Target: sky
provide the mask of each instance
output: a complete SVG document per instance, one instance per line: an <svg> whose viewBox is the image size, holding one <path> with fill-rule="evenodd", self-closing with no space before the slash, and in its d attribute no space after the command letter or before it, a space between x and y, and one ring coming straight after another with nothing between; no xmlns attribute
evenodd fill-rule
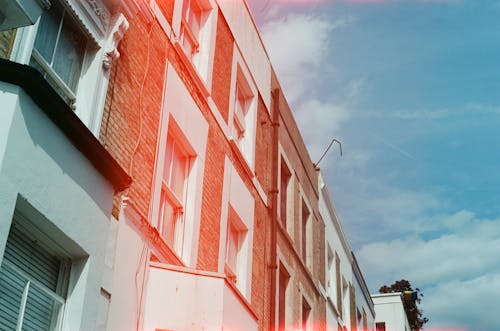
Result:
<svg viewBox="0 0 500 331"><path fill-rule="evenodd" d="M371 292L377 292L380 286L404 278L423 291L424 297L420 306L429 320L425 330L500 331L500 320L497 315L500 306L500 1L482 0L248 0L257 22L270 57L314 161L318 159L333 137L342 142L343 157L335 144L320 164L338 214L356 255Z"/></svg>

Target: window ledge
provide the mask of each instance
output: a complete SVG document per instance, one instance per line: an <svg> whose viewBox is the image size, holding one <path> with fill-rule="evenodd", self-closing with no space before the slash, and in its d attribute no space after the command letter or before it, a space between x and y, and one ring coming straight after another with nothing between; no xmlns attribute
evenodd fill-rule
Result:
<svg viewBox="0 0 500 331"><path fill-rule="evenodd" d="M252 307L250 303L246 298L240 291L233 282L226 277L224 278L225 282L232 291L250 314L251 314L255 321L259 320L258 319L258 316L256 312Z"/></svg>
<svg viewBox="0 0 500 331"><path fill-rule="evenodd" d="M153 227L146 217L142 214L139 211L133 203L128 199L124 199L122 202L122 208L120 208L128 219L144 234L151 243L153 247L159 254L155 254L157 258L160 258L164 261L173 265L184 267L184 263L163 239L159 233L157 228Z"/></svg>
<svg viewBox="0 0 500 331"><path fill-rule="evenodd" d="M197 70L192 62L187 55L183 47L177 37L173 42L174 48L179 56L180 60L184 65L189 73L196 86L206 99L210 94L210 93L204 81Z"/></svg>
<svg viewBox="0 0 500 331"><path fill-rule="evenodd" d="M99 173L111 183L114 188L115 192L119 192L130 186L132 179L107 150L103 146L66 103L37 70L29 66L2 59L0 59L0 81L16 85L22 88L32 99L48 117L82 154L89 160Z"/></svg>
<svg viewBox="0 0 500 331"><path fill-rule="evenodd" d="M242 166L245 172L248 176L249 178L253 178L254 177L254 173L245 157L241 151L234 138L230 138L229 142L230 146L239 162Z"/></svg>
<svg viewBox="0 0 500 331"><path fill-rule="evenodd" d="M340 315L335 303L333 301L330 295L327 296L327 301L330 307L334 312L337 316L338 318Z"/></svg>

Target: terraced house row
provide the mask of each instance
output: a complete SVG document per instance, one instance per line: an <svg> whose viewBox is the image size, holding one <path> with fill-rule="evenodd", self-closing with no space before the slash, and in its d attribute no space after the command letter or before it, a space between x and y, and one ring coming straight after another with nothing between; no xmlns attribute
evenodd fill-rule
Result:
<svg viewBox="0 0 500 331"><path fill-rule="evenodd" d="M0 0L0 312L0 330L149 330L153 331L348 330L374 330L374 309L363 277L337 217L321 171L312 162L245 0Z"/></svg>

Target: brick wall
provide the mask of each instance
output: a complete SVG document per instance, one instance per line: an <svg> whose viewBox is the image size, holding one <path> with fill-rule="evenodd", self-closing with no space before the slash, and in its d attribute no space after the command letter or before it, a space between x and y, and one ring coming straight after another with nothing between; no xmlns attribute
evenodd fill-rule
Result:
<svg viewBox="0 0 500 331"><path fill-rule="evenodd" d="M291 277L291 286L293 297L289 302L289 310L293 316L288 318L288 328L300 327L302 308L302 296L306 299L311 307L310 320L310 327L317 331L326 330L326 300L321 294L318 283L325 284L324 265L325 258L324 229L323 220L319 217L318 204L318 174L310 158L301 135L285 98L281 96L278 102L280 114L279 143L291 166L291 172L294 177L293 198L293 214L294 230L293 236L289 236L284 228L279 224L278 239L278 246L279 256L286 264ZM312 240L306 244L312 251L312 265L308 266L302 256L302 232L301 216L302 195L309 204L311 213ZM273 88L281 89L273 72L272 81Z"/></svg>
<svg viewBox="0 0 500 331"><path fill-rule="evenodd" d="M121 56L113 66L110 76L110 82L106 99L103 118L100 133L100 141L124 169L129 172L133 179L131 186L124 194L128 195L131 201L143 215L148 215L150 202L152 181L154 168L162 98L167 41L165 34L157 24L149 24L139 15L130 20L130 27L119 46ZM117 218L120 195L115 200L113 214Z"/></svg>
<svg viewBox="0 0 500 331"><path fill-rule="evenodd" d="M229 94L231 81L232 65L233 49L234 39L226 22L220 11L219 11L218 15L216 40L214 60L214 68L217 69L213 71L212 80L212 97L226 123L228 122L229 106Z"/></svg>
<svg viewBox="0 0 500 331"><path fill-rule="evenodd" d="M0 32L0 58L8 58L12 49L13 44L16 31L14 28L13 30L1 31Z"/></svg>

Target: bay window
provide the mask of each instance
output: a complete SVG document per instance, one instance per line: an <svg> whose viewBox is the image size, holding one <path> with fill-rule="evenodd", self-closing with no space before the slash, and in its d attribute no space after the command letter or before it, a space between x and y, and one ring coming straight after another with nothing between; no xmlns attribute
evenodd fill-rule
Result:
<svg viewBox="0 0 500 331"><path fill-rule="evenodd" d="M71 16L57 1L54 1L50 8L44 11L39 22L30 64L41 72L47 80L61 96L68 103L72 104L75 100L86 48L87 40L77 26L75 25Z"/></svg>

